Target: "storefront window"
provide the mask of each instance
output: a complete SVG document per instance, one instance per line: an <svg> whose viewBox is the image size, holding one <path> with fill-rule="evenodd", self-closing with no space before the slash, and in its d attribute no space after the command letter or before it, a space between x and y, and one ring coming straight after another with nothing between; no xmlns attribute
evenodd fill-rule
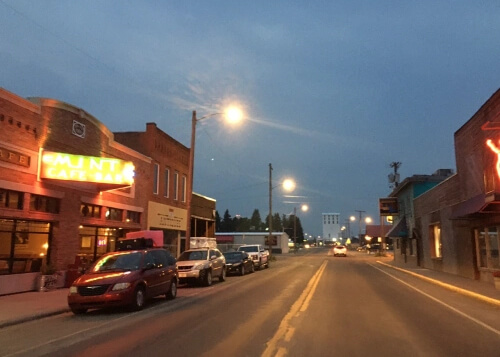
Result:
<svg viewBox="0 0 500 357"><path fill-rule="evenodd" d="M140 212L131 211L127 211L127 222L140 223Z"/></svg>
<svg viewBox="0 0 500 357"><path fill-rule="evenodd" d="M492 228L488 228L488 236L489 238L487 246L489 251L490 265L489 267L495 269L500 268L499 251L499 240L498 227L490 227Z"/></svg>
<svg viewBox="0 0 500 357"><path fill-rule="evenodd" d="M80 237L80 250L78 255L82 260L89 263L94 261L99 257L104 254L115 250L115 242L120 233L118 229L112 228L106 228L87 226L82 226L79 233Z"/></svg>
<svg viewBox="0 0 500 357"><path fill-rule="evenodd" d="M39 272L43 259L47 258L50 230L50 223L42 222L11 220L0 220L0 274L8 274L34 272Z"/></svg>

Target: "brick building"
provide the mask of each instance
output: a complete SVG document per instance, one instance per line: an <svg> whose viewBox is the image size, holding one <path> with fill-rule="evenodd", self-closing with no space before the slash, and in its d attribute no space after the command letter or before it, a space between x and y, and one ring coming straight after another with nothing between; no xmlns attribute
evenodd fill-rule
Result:
<svg viewBox="0 0 500 357"><path fill-rule="evenodd" d="M125 236L128 232L150 229L159 229L164 231L164 242L174 253L179 251L186 227L186 180L189 150L150 123L145 133L128 134L120 133L114 134L98 120L80 108L53 99L39 98L25 99L0 88L0 295L36 289L36 282L41 270L49 263L64 273L68 266L76 261L92 261L102 254L114 250L116 239ZM215 201L197 194L193 199L193 212L201 223L192 225L197 232L214 237Z"/></svg>
<svg viewBox="0 0 500 357"><path fill-rule="evenodd" d="M500 115L500 90L497 90L472 117L454 134L457 173L445 181L416 198L414 204L415 232L421 241L422 253L421 266L488 282L493 282L492 272L500 269L499 249L500 241Z"/></svg>

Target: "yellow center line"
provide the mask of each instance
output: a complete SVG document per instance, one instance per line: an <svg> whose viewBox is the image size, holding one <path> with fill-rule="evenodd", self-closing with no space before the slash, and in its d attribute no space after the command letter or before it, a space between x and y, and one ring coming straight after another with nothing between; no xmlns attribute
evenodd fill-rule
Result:
<svg viewBox="0 0 500 357"><path fill-rule="evenodd" d="M325 260L301 294L299 298L292 306L281 322L275 334L267 344L266 350L263 352L262 357L283 356L286 354L286 349L282 347L278 347L278 344L282 341L289 342L292 338L295 330L290 323L291 319L300 313L306 311L313 296L328 261Z"/></svg>

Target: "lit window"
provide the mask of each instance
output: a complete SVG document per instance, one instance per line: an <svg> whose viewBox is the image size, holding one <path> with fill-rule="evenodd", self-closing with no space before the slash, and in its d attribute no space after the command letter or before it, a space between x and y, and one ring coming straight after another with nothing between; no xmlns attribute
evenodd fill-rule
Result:
<svg viewBox="0 0 500 357"><path fill-rule="evenodd" d="M442 256L442 249L441 232L440 225L436 224L434 225L429 226L429 237L430 243L431 257L434 258L441 258Z"/></svg>

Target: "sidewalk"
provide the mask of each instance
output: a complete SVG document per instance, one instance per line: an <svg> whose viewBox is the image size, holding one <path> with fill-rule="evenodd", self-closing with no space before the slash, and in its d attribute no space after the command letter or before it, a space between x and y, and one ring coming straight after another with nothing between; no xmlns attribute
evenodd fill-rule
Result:
<svg viewBox="0 0 500 357"><path fill-rule="evenodd" d="M31 292L2 296L0 296L0 328L70 311L67 304L68 287L44 292ZM392 260L388 257L384 258L372 256L374 261L394 269L416 276L429 282L468 296L494 305L500 307L500 290L498 290L491 284L477 281L450 274L422 268L412 268L396 266ZM286 257L278 257L282 259Z"/></svg>
<svg viewBox="0 0 500 357"><path fill-rule="evenodd" d="M28 321L37 319L70 311L67 302L68 288L63 288L40 292L36 291L2 296L0 296L0 328L21 323Z"/></svg>

